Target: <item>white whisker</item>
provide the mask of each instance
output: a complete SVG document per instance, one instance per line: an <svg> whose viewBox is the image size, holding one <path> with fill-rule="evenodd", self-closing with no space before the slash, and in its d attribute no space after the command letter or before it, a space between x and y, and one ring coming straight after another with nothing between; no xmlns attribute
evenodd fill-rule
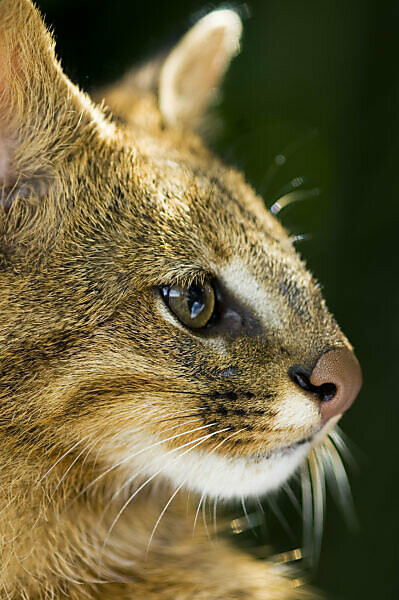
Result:
<svg viewBox="0 0 399 600"><path fill-rule="evenodd" d="M328 437L324 442L324 458L327 471L328 481L335 493L336 498L340 507L349 526L357 527L357 520L349 482L341 457L336 447Z"/></svg>
<svg viewBox="0 0 399 600"><path fill-rule="evenodd" d="M283 484L282 488L285 492L290 500L292 504L298 513L298 514L302 514L302 510L299 502L294 492L291 487L288 483L284 483L286 484Z"/></svg>
<svg viewBox="0 0 399 600"><path fill-rule="evenodd" d="M306 461L302 464L300 473L301 477L302 503L303 529L303 543L304 555L309 561L312 555L313 527L313 506L312 491L310 479L308 462Z"/></svg>
<svg viewBox="0 0 399 600"><path fill-rule="evenodd" d="M346 436L339 426L336 425L334 429L330 432L328 437L331 439L340 454L350 466L351 468L355 468L357 465L352 453L348 445L350 441Z"/></svg>
<svg viewBox="0 0 399 600"><path fill-rule="evenodd" d="M207 499L206 496L202 505L202 513L204 528L207 536L210 541L212 541L209 531L206 519L206 503Z"/></svg>
<svg viewBox="0 0 399 600"><path fill-rule="evenodd" d="M69 454L79 445L89 437L89 435L87 435L79 440L62 455L46 472L39 480L38 483L41 483L53 470L65 457Z"/></svg>
<svg viewBox="0 0 399 600"><path fill-rule="evenodd" d="M275 217L285 208L293 203L318 196L320 192L319 188L314 188L310 190L298 190L292 191L282 196L271 205L270 211Z"/></svg>
<svg viewBox="0 0 399 600"><path fill-rule="evenodd" d="M197 522L200 509L204 498L206 493L206 492L205 488L202 494L198 503L197 509L195 515L193 525L193 531L192 533L194 537L194 535Z"/></svg>
<svg viewBox="0 0 399 600"><path fill-rule="evenodd" d="M213 506L213 527L214 533L216 536L217 532L217 506L218 498L217 495L214 499Z"/></svg>
<svg viewBox="0 0 399 600"><path fill-rule="evenodd" d="M262 532L263 537L267 536L268 535L268 531L266 517L265 511L261 501L258 495L256 497L257 510L258 520L260 524Z"/></svg>
<svg viewBox="0 0 399 600"><path fill-rule="evenodd" d="M176 489L167 502L161 512L154 526L149 539L146 550L146 554L148 554L151 543L153 539L155 533L162 518L166 512L173 500L184 485L187 482L183 481Z"/></svg>
<svg viewBox="0 0 399 600"><path fill-rule="evenodd" d="M286 163L287 159L291 156L300 148L319 135L318 130L310 130L303 136L297 139L293 142L289 144L283 149L281 153L277 154L268 168L262 184L262 189L266 190L280 168Z"/></svg>
<svg viewBox="0 0 399 600"><path fill-rule="evenodd" d="M246 521L247 519L248 524L250 524L250 519L246 508L245 501L243 496L241 496L241 504Z"/></svg>
<svg viewBox="0 0 399 600"><path fill-rule="evenodd" d="M325 489L324 472L318 457L317 448L315 448L309 454L308 459L313 497L313 544L312 561L313 565L316 565L319 558L321 547L321 543L323 531L325 507Z"/></svg>
<svg viewBox="0 0 399 600"><path fill-rule="evenodd" d="M85 446L81 451L75 458L66 470L58 482L53 492L52 493L51 498L53 498L56 492L71 470L76 463L82 455L86 452L88 453L92 445L90 446Z"/></svg>
<svg viewBox="0 0 399 600"><path fill-rule="evenodd" d="M214 447L208 454L208 456L212 455L214 453L226 442L234 436L237 435L246 429L245 427L233 432L233 433L228 436L227 436ZM217 533L216 524L216 518L217 500L217 496L214 501L213 516L214 529L215 533ZM194 527L195 529L195 525L194 523Z"/></svg>
<svg viewBox="0 0 399 600"><path fill-rule="evenodd" d="M130 461L134 458L145 452L154 448L166 442L203 429L212 426L217 423L211 423L211 424L202 426L188 431L182 432L161 440L157 441L146 447L139 450L133 454L126 457L115 463L105 471L99 475L78 494L77 499L85 493L101 479L107 475L113 470Z"/></svg>
<svg viewBox="0 0 399 600"><path fill-rule="evenodd" d="M201 418L200 417L196 417L198 418L191 419L182 423L179 423L169 427L162 429L162 433L176 429L179 427L182 427L190 423L201 420Z"/></svg>
<svg viewBox="0 0 399 600"><path fill-rule="evenodd" d="M256 497L256 502L259 510L264 516L265 512L263 506L260 499L258 495Z"/></svg>
<svg viewBox="0 0 399 600"><path fill-rule="evenodd" d="M221 447L221 446L235 435L237 435L241 432L245 430L246 428L244 427L234 432L228 436L227 436L216 445L208 454L208 456L209 456L215 453L217 449ZM200 508L204 497L207 492L207 489L205 488L201 496L197 509L194 520L193 529L193 536L194 534L196 525ZM214 523L216 520L216 518L214 514ZM209 538L209 534L208 532L208 536ZM228 427L227 430L229 429Z"/></svg>
<svg viewBox="0 0 399 600"><path fill-rule="evenodd" d="M310 234L297 234L293 236L290 236L290 238L289 238L292 243L295 244L299 242L308 241L312 239L312 235Z"/></svg>
<svg viewBox="0 0 399 600"><path fill-rule="evenodd" d="M292 538L294 538L294 535L292 529L287 520L279 508L277 503L275 499L272 495L266 496L266 500L272 511L277 518L280 523L287 534Z"/></svg>
<svg viewBox="0 0 399 600"><path fill-rule="evenodd" d="M111 500L113 500L125 489L129 487L139 474L146 470L146 467L144 467L129 477L125 482L112 496ZM212 424L205 425L195 429L184 432L184 434L180 434L172 437L163 441L169 441L170 439L174 439L183 435L185 435L214 426L217 423L210 423ZM173 448L165 453L164 456L168 456L174 453L192 443L192 440L186 444L184 444L176 448ZM148 450L160 444L160 441L146 448ZM140 452L134 455L130 458L134 458L138 454L142 454Z"/></svg>
<svg viewBox="0 0 399 600"><path fill-rule="evenodd" d="M167 468L170 464L165 465L159 469L153 474L131 494L127 500L119 511L117 515L113 521L104 540L103 547L104 548L117 522L124 511L131 502L143 488L147 486L151 481ZM230 428L223 428L223 429L212 432L203 436L198 440L190 441L176 449L172 449L175 451L179 450L183 447L194 443L194 445L189 448L184 452L173 459L172 463L179 459L211 437L218 434L228 430ZM198 428L203 429L204 427Z"/></svg>
<svg viewBox="0 0 399 600"><path fill-rule="evenodd" d="M176 417L178 415L184 415L187 413L193 412L196 413L200 411L206 410L206 408L198 407L199 408L186 409L182 409L182 410L167 414L161 419L159 419L155 422L160 422L164 421L169 420Z"/></svg>

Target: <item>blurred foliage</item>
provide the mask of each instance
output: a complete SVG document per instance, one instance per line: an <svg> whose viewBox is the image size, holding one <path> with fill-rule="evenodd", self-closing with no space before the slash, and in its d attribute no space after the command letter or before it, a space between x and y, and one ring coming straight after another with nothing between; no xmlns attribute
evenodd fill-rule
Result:
<svg viewBox="0 0 399 600"><path fill-rule="evenodd" d="M249 180L270 205L294 178L304 177L303 189L320 189L320 194L284 209L281 219L292 232L312 234L311 240L303 242L299 248L323 286L330 307L355 347L364 371L364 387L358 401L343 421L343 428L353 442L359 469L351 477L360 530L351 532L329 498L321 560L315 580L335 600L397 599L398 577L396 548L398 544L397 481L399 405L397 398L396 371L399 360L398 196L399 116L399 2L392 0L250 0L247 5L236 5L246 19L243 49L226 78L223 98L216 111L224 123L215 146L225 159L244 169ZM177 39L196 17L213 6L200 0L165 0L145 3L128 0L42 0L38 3L55 32L58 53L68 74L86 90L122 74L129 66ZM273 526L273 543L280 549L287 545L284 531ZM275 156L284 155L287 160L277 168Z"/></svg>

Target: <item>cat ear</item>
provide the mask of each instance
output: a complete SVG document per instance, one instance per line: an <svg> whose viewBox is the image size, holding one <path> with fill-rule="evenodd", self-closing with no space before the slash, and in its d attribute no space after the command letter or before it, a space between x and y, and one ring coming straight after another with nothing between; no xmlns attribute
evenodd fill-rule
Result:
<svg viewBox="0 0 399 600"><path fill-rule="evenodd" d="M192 27L167 57L161 69L159 83L159 105L164 121L169 125L173 126L177 125L195 127L208 105L212 100L232 59L239 52L239 45L242 29L242 22L237 13L229 9L214 11L205 16Z"/></svg>
<svg viewBox="0 0 399 600"><path fill-rule="evenodd" d="M54 169L64 149L71 146L71 132L76 130L82 110L78 100L80 92L73 86L62 72L54 53L54 43L43 22L38 11L29 0L0 0L0 205L9 208L16 196L40 195L44 191Z"/></svg>

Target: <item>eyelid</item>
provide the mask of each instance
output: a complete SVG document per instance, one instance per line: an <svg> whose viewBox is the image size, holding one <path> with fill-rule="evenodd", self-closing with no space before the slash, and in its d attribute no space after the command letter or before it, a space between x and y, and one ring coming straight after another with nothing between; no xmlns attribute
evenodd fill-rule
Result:
<svg viewBox="0 0 399 600"><path fill-rule="evenodd" d="M200 285L207 281L211 283L216 279L215 274L208 270L198 268L177 277L167 277L154 285L160 288L170 288L174 286L179 285L183 287L188 287L194 283ZM175 271L176 269L172 269Z"/></svg>

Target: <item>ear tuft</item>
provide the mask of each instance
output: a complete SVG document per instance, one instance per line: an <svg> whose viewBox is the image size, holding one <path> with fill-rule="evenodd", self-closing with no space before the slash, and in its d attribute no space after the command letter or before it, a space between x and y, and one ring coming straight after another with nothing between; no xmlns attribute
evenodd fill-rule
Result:
<svg viewBox="0 0 399 600"><path fill-rule="evenodd" d="M194 25L171 52L167 58L161 70L159 84L159 103L161 112L165 122L171 126L195 127L209 104L212 100L232 59L239 51L239 44L242 31L242 22L237 13L229 9L224 9L211 12Z"/></svg>

